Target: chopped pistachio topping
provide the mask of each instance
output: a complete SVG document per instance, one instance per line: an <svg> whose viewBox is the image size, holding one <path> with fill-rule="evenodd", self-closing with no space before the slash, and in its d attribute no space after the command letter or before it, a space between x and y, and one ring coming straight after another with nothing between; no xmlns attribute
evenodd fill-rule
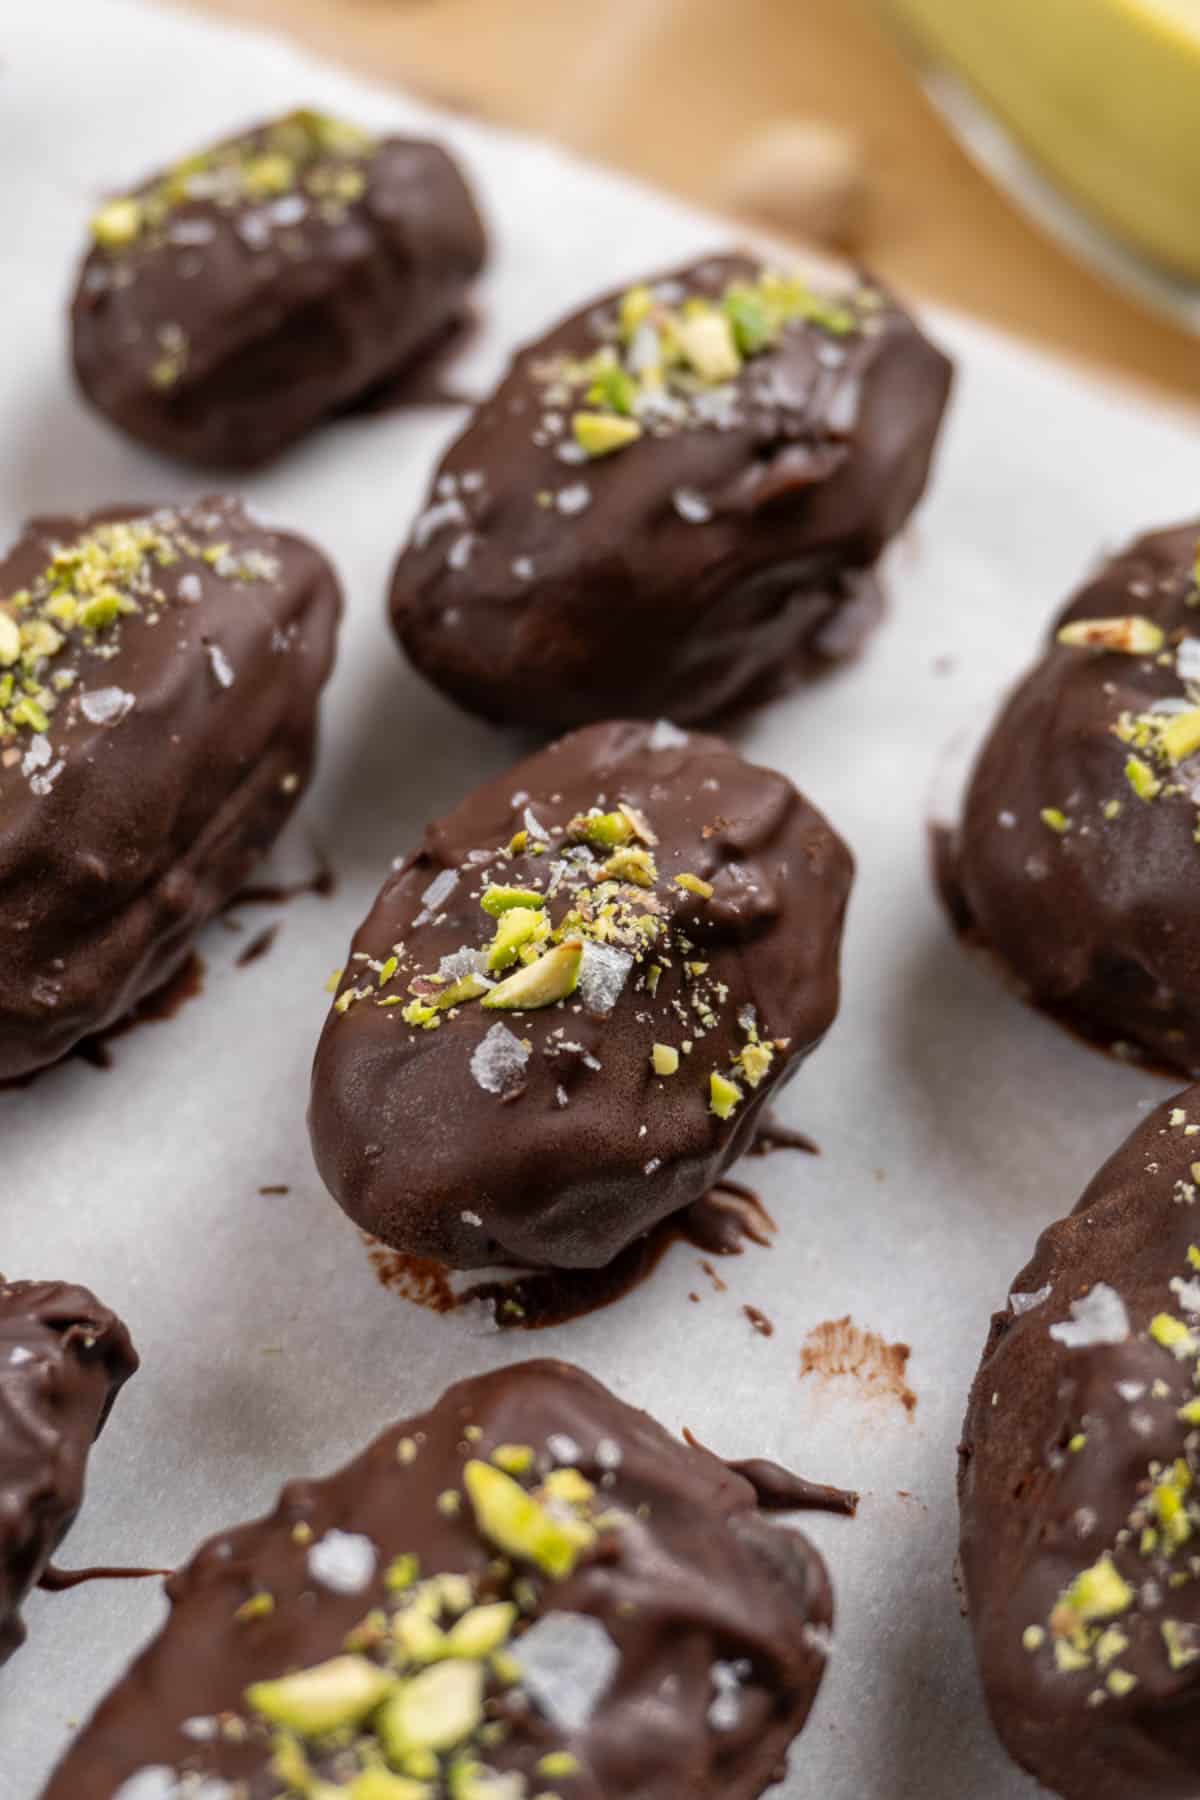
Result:
<svg viewBox="0 0 1200 1800"><path fill-rule="evenodd" d="M476 1460L468 1463L463 1477L480 1532L503 1551L533 1563L554 1579L562 1579L573 1570L581 1554L596 1541L596 1528L581 1517L554 1514L498 1467Z"/></svg>
<svg viewBox="0 0 1200 1800"><path fill-rule="evenodd" d="M743 1098L743 1091L735 1082L714 1071L710 1077L710 1111L720 1120L727 1121L733 1114Z"/></svg>
<svg viewBox="0 0 1200 1800"><path fill-rule="evenodd" d="M622 295L601 346L582 358L559 355L534 368L536 378L544 384L548 417L561 424L568 415L575 448L589 458L610 455L637 441L648 430L659 436L681 428L713 425L736 396L735 384L748 362L779 347L791 329L813 328L839 338L858 332L878 301L871 291L862 288L848 301L828 299L799 278L764 270L756 282L736 281L716 296L695 292L677 299L641 283ZM544 444L552 434L544 430L534 441ZM552 494L542 504L554 505Z"/></svg>
<svg viewBox="0 0 1200 1800"><path fill-rule="evenodd" d="M1088 1623L1114 1618L1126 1612L1134 1602L1134 1590L1120 1575L1109 1555L1105 1554L1091 1567L1082 1571L1075 1579L1060 1602L1056 1612L1065 1616L1060 1622L1061 1633L1068 1636L1078 1622Z"/></svg>
<svg viewBox="0 0 1200 1800"><path fill-rule="evenodd" d="M1162 783L1154 774L1149 764L1137 755L1130 755L1125 764L1125 775L1130 786L1138 797L1145 801L1152 801L1161 791Z"/></svg>
<svg viewBox="0 0 1200 1800"><path fill-rule="evenodd" d="M654 1072L661 1077L673 1076L678 1071L680 1059L678 1050L672 1046L655 1042L652 1048L651 1057Z"/></svg>
<svg viewBox="0 0 1200 1800"><path fill-rule="evenodd" d="M482 894L480 903L484 911L495 918L512 908L524 909L545 907L547 897L536 890L498 885L489 885Z"/></svg>
<svg viewBox="0 0 1200 1800"><path fill-rule="evenodd" d="M343 1655L304 1671L251 1685L245 1695L250 1708L271 1723L292 1729L306 1737L319 1737L345 1726L354 1726L370 1715L395 1688L395 1677L363 1656Z"/></svg>
<svg viewBox="0 0 1200 1800"><path fill-rule="evenodd" d="M614 413L578 412L572 418L572 428L575 440L591 459L603 457L625 448L642 436L642 427L635 419L620 416L621 409L614 404Z"/></svg>
<svg viewBox="0 0 1200 1800"><path fill-rule="evenodd" d="M706 900L712 897L714 889L711 883L692 873L683 873L675 876L675 885Z"/></svg>
<svg viewBox="0 0 1200 1800"><path fill-rule="evenodd" d="M1041 810L1040 816L1043 823L1050 829L1060 835L1068 832L1071 827L1071 820L1057 807L1048 807Z"/></svg>
<svg viewBox="0 0 1200 1800"><path fill-rule="evenodd" d="M112 685L106 666L120 649L123 622L134 616L154 624L169 606L188 604L183 578L167 574L186 558L209 561L219 579L245 581L275 578L275 559L251 552L235 557L226 544L214 558L205 540L220 519L197 508L100 523L51 548L49 557L27 587L0 598L0 745L28 733L46 733L60 708L94 719L81 679L85 667L105 670L104 688ZM119 694L115 721L127 703Z"/></svg>
<svg viewBox="0 0 1200 1800"><path fill-rule="evenodd" d="M577 988L583 954L582 941L569 939L547 951L534 962L523 967L486 993L482 1001L485 1008L510 1010L535 1009L551 1005L569 997Z"/></svg>
<svg viewBox="0 0 1200 1800"><path fill-rule="evenodd" d="M185 158L149 187L135 195L111 199L92 218L92 235L98 246L116 255L143 241L159 243L174 214L183 206L206 201L224 210L296 194L334 217L365 192L364 164L375 154L376 140L356 127L316 111L299 110L265 127Z"/></svg>
<svg viewBox="0 0 1200 1800"><path fill-rule="evenodd" d="M1164 633L1157 623L1138 615L1103 619L1077 620L1062 626L1057 634L1057 641L1066 646L1096 649L1134 655L1154 654L1163 648Z"/></svg>

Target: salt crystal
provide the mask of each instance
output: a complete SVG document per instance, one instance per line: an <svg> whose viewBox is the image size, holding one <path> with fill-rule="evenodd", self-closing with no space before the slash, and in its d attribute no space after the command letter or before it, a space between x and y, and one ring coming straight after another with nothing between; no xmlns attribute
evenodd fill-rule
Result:
<svg viewBox="0 0 1200 1800"><path fill-rule="evenodd" d="M581 1450L577 1441L566 1433L554 1433L548 1436L545 1446L557 1464L576 1466L581 1458Z"/></svg>
<svg viewBox="0 0 1200 1800"><path fill-rule="evenodd" d="M470 1060L470 1071L477 1084L487 1092L502 1095L514 1093L523 1086L530 1051L505 1025L498 1023L493 1025L474 1051Z"/></svg>
<svg viewBox="0 0 1200 1800"><path fill-rule="evenodd" d="M414 547L418 549L424 548L434 535L450 524L467 525L468 518L461 501L456 498L450 498L428 508L419 516L413 529L412 540Z"/></svg>
<svg viewBox="0 0 1200 1800"><path fill-rule="evenodd" d="M686 523L701 524L711 521L713 515L713 507L707 498L695 488L682 487L674 490L672 500L675 511Z"/></svg>
<svg viewBox="0 0 1200 1800"><path fill-rule="evenodd" d="M229 688L234 684L235 676L233 669L221 647L213 642L206 646L211 668L216 679L223 688Z"/></svg>
<svg viewBox="0 0 1200 1800"><path fill-rule="evenodd" d="M175 1800L178 1792L174 1770L164 1765L146 1766L121 1783L112 1796L112 1800Z"/></svg>
<svg viewBox="0 0 1200 1800"><path fill-rule="evenodd" d="M1168 1285L1177 1296L1184 1311L1194 1315L1200 1315L1200 1280L1190 1279L1186 1280L1175 1276Z"/></svg>
<svg viewBox="0 0 1200 1800"><path fill-rule="evenodd" d="M1088 1294L1070 1303L1070 1320L1052 1324L1049 1328L1049 1336L1070 1348L1083 1348L1101 1344L1114 1344L1126 1341L1130 1335L1130 1323L1124 1303L1119 1294L1107 1284L1100 1282L1095 1285Z"/></svg>
<svg viewBox="0 0 1200 1800"><path fill-rule="evenodd" d="M1115 1385L1115 1390L1120 1398L1128 1404L1132 1404L1142 1398L1146 1390L1146 1383L1137 1381L1118 1381Z"/></svg>
<svg viewBox="0 0 1200 1800"><path fill-rule="evenodd" d="M524 827L531 837L542 843L549 841L549 834L530 809L526 807L523 814Z"/></svg>
<svg viewBox="0 0 1200 1800"><path fill-rule="evenodd" d="M627 952L585 939L579 973L579 993L589 1012L605 1017L612 1012L624 988L633 964L633 957Z"/></svg>
<svg viewBox="0 0 1200 1800"><path fill-rule="evenodd" d="M135 703L133 694L114 686L80 694L80 710L88 721L96 725L115 725L123 719Z"/></svg>
<svg viewBox="0 0 1200 1800"><path fill-rule="evenodd" d="M557 509L562 515L575 516L587 509L591 502L591 491L587 484L579 482L559 490L555 499Z"/></svg>
<svg viewBox="0 0 1200 1800"><path fill-rule="evenodd" d="M50 762L52 753L48 738L42 734L37 734L33 738L22 762L22 773L27 777L38 769L46 766Z"/></svg>
<svg viewBox="0 0 1200 1800"><path fill-rule="evenodd" d="M559 1610L544 1614L512 1647L512 1653L521 1670L521 1683L543 1715L560 1731L573 1732L585 1728L615 1676L620 1662L620 1652L602 1623L594 1617Z"/></svg>
<svg viewBox="0 0 1200 1800"><path fill-rule="evenodd" d="M279 227L286 228L299 224L307 215L308 205L304 197L298 194L288 194L280 197L269 204L266 210L272 222Z"/></svg>
<svg viewBox="0 0 1200 1800"><path fill-rule="evenodd" d="M616 1470L621 1464L623 1456L620 1446L614 1439L605 1438L598 1441L595 1451L595 1461L602 1468L608 1471Z"/></svg>
<svg viewBox="0 0 1200 1800"><path fill-rule="evenodd" d="M325 1588L339 1594L355 1594L363 1592L371 1582L377 1563L377 1550L372 1540L364 1535L332 1529L308 1549L307 1566L309 1574Z"/></svg>
<svg viewBox="0 0 1200 1800"><path fill-rule="evenodd" d="M534 564L532 558L525 556L519 556L512 561L511 570L515 578L522 581L532 580L534 573Z"/></svg>
<svg viewBox="0 0 1200 1800"><path fill-rule="evenodd" d="M569 1102L569 1097L565 1088L560 1083L556 1088L556 1102L559 1107L566 1107Z"/></svg>
<svg viewBox="0 0 1200 1800"><path fill-rule="evenodd" d="M439 963L438 974L453 982L471 975L481 974L486 967L487 957L486 952L465 947L442 957Z"/></svg>
<svg viewBox="0 0 1200 1800"><path fill-rule="evenodd" d="M421 894L423 907L430 913L435 913L450 896L458 884L459 877L457 870L447 869L440 872Z"/></svg>
<svg viewBox="0 0 1200 1800"><path fill-rule="evenodd" d="M710 1727L717 1731L733 1730L740 1721L742 1709L740 1693L744 1671L749 1672L749 1667L745 1662L729 1663L718 1661L712 1665L711 1678L716 1694L708 1709L707 1717Z"/></svg>
<svg viewBox="0 0 1200 1800"><path fill-rule="evenodd" d="M1001 828L1008 830L1015 828L1017 822L1015 814L1009 810L1005 809L999 812L997 816L997 821Z"/></svg>
<svg viewBox="0 0 1200 1800"><path fill-rule="evenodd" d="M1008 1297L1009 1306L1015 1316L1020 1316L1044 1303L1052 1291L1052 1284L1049 1283L1037 1290L1025 1293L1013 1292Z"/></svg>
<svg viewBox="0 0 1200 1800"><path fill-rule="evenodd" d="M480 1215L472 1211L464 1210L460 1215L461 1222L468 1225L476 1228L481 1227L483 1222Z"/></svg>
<svg viewBox="0 0 1200 1800"><path fill-rule="evenodd" d="M654 1174L661 1165L661 1158L656 1157L649 1160L643 1167L643 1172L645 1176L650 1176Z"/></svg>
<svg viewBox="0 0 1200 1800"><path fill-rule="evenodd" d="M557 446L556 455L559 460L568 465L579 465L585 463L589 460L587 451L578 443L573 440L567 440L562 442Z"/></svg>
<svg viewBox="0 0 1200 1800"><path fill-rule="evenodd" d="M61 774L65 766L64 760L59 758L45 773L34 775L30 781L30 790L36 797L43 797L50 793L55 783Z"/></svg>
<svg viewBox="0 0 1200 1800"><path fill-rule="evenodd" d="M220 1721L213 1715L192 1716L180 1723L179 1730L182 1735L193 1741L206 1742L216 1739L220 1731Z"/></svg>
<svg viewBox="0 0 1200 1800"><path fill-rule="evenodd" d="M176 221L170 226L168 234L171 243L180 246L197 246L210 243L215 235L215 226L210 220L199 218L183 218Z"/></svg>
<svg viewBox="0 0 1200 1800"><path fill-rule="evenodd" d="M1200 682L1200 639L1186 636L1179 644L1176 651L1176 669L1180 678L1187 682Z"/></svg>
<svg viewBox="0 0 1200 1800"><path fill-rule="evenodd" d="M685 747L689 741L688 734L666 719L660 719L655 722L648 739L648 746L651 750L658 751Z"/></svg>
<svg viewBox="0 0 1200 1800"><path fill-rule="evenodd" d="M447 567L457 571L463 571L469 564L475 543L474 537L469 533L464 533L455 539L446 556Z"/></svg>
<svg viewBox="0 0 1200 1800"><path fill-rule="evenodd" d="M461 487L464 492L473 493L481 491L485 484L485 473L481 470L469 470L462 473L460 480Z"/></svg>
<svg viewBox="0 0 1200 1800"><path fill-rule="evenodd" d="M199 575L194 571L187 571L180 577L177 587L177 593L179 598L188 603L195 603L201 600L203 593L203 586Z"/></svg>

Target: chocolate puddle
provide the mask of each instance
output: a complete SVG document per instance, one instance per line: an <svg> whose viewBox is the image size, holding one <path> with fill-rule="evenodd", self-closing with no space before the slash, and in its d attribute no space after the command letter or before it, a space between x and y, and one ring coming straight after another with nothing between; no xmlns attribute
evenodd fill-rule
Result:
<svg viewBox="0 0 1200 1800"><path fill-rule="evenodd" d="M722 1182L696 1203L664 1221L628 1247L609 1264L600 1269L562 1270L545 1269L477 1283L456 1291L447 1268L437 1262L392 1250L361 1233L379 1282L394 1293L441 1315L477 1301L490 1306L494 1323L502 1329L538 1330L567 1323L618 1301L649 1278L674 1242L683 1242L718 1256L741 1255L747 1241L769 1248L776 1226L754 1191L737 1183ZM713 1270L710 1277L723 1287Z"/></svg>

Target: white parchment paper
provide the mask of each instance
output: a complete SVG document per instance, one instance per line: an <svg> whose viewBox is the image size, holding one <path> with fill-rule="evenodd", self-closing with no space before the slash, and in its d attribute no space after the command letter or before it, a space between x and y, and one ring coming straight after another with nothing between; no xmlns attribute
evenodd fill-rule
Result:
<svg viewBox="0 0 1200 1800"><path fill-rule="evenodd" d="M960 384L933 497L892 559L892 613L861 665L761 714L743 733L743 749L786 770L831 816L858 854L840 1021L784 1101L785 1119L816 1136L820 1159L779 1154L748 1169L781 1226L776 1245L722 1265L723 1293L678 1246L648 1285L618 1306L539 1337L497 1333L480 1316L433 1317L379 1287L355 1232L322 1190L310 1163L304 1120L309 1061L327 1001L322 987L392 859L469 786L515 759L523 747L456 713L408 672L383 622L383 584L437 454L461 421L451 409L400 412L333 425L243 489L261 513L314 535L336 558L349 601L339 665L326 701L323 762L285 856L302 870L309 831L337 863L338 893L244 920L283 927L271 953L244 970L234 960L246 941L217 926L205 938L206 990L175 1018L120 1038L108 1073L75 1061L0 1099L0 1265L9 1275L82 1279L128 1318L145 1361L93 1457L89 1499L63 1561L174 1564L211 1531L266 1509L285 1477L331 1470L396 1416L427 1403L453 1378L533 1354L560 1353L728 1455L770 1455L866 1495L856 1523L813 1516L805 1525L829 1557L840 1614L830 1671L783 1795L1002 1800L1033 1792L990 1738L953 1587L955 1445L967 1387L988 1322L1042 1226L1063 1211L1164 1085L1086 1050L1016 1002L966 958L941 918L927 878L925 820L948 744L981 730L1001 687L1028 659L1049 612L1102 548L1196 509L1200 455L1195 420L1104 389L960 320L935 325L961 361ZM63 310L89 212L103 192L252 119L303 103L343 109L375 126L435 130L460 154L487 210L495 252L479 291L484 328L454 377L477 388L499 371L507 348L600 288L722 243L721 227L557 152L367 87L275 43L125 0L42 0L2 8L0 87L0 527L6 540L34 512L195 495L213 485L131 446L82 408L67 378ZM0 1800L32 1800L68 1735L164 1615L158 1583L91 1586L29 1603L30 1642L0 1677ZM845 1380L800 1379L800 1346L816 1323L843 1316L910 1347L915 1416ZM777 1327L769 1340L751 1330L742 1305L761 1307Z"/></svg>

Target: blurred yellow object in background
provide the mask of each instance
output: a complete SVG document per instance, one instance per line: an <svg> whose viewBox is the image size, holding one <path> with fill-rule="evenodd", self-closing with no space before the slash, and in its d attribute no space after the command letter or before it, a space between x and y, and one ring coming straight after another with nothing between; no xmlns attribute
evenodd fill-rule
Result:
<svg viewBox="0 0 1200 1800"><path fill-rule="evenodd" d="M1200 0L889 0L892 9L930 58L960 75L1059 186L1100 223L1169 271L1200 279Z"/></svg>

